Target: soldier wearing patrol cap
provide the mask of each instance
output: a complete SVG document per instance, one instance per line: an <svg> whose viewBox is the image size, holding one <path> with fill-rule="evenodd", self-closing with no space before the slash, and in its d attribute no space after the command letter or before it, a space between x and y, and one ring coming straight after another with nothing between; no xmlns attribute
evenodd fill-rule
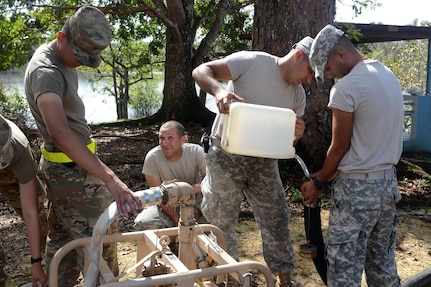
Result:
<svg viewBox="0 0 431 287"><path fill-rule="evenodd" d="M60 220L60 224L50 224L50 234L47 244L47 256L46 265L48 270L52 257L58 249L71 240L92 235L92 230L98 218L111 203L115 199L119 214L128 216L128 206L135 217L142 206L140 200L96 154L96 143L91 137L91 133L85 118L85 108L82 100L78 93L78 80L76 67L83 65L96 68L101 62L101 53L110 43L112 36L111 26L103 12L93 6L83 6L68 18L62 29L54 40L39 47L28 64L24 78L26 96L32 113L43 141L41 163L41 170L48 187L48 197L52 205L50 211ZM73 286L84 267L82 250L78 248L77 252L69 253L60 263L58 275L58 286ZM103 256L115 276L118 272L116 244L107 244ZM110 227L109 233L116 232L118 223L114 222Z"/></svg>
<svg viewBox="0 0 431 287"><path fill-rule="evenodd" d="M229 110L229 106L232 101L243 101L247 103L293 109L296 114L295 137L297 141L304 135L305 123L301 118L305 112L306 96L302 84L311 82L314 75L309 63L308 57L313 39L307 35L296 43L288 53L281 57L258 51L240 51L223 58L204 63L193 70L193 77L202 90L214 95L219 112L214 121L211 132L211 146L206 157L207 167L207 175L202 181L202 212L208 221L225 231L227 240L227 251L233 258L238 259L238 241L236 227L238 223L239 209L245 193L252 208L262 236L263 252L266 262L273 273L277 275L277 287L286 287L295 286L291 276L296 264L289 227L290 211L284 199L285 195L280 176L276 159L230 154L221 147L221 138L225 115ZM225 87L219 81L229 80L229 84Z"/></svg>
<svg viewBox="0 0 431 287"><path fill-rule="evenodd" d="M304 183L301 189L306 204L316 203L318 196L331 179L335 178L332 187L330 216L326 244L326 255L328 263L327 280L328 286L361 286L362 274L365 269L367 285L375 287L386 286L396 287L400 285L395 258L396 220L396 204L401 197L398 187L395 167L402 153L404 109L402 91L398 82L392 71L376 60L367 59L353 44L343 31L327 24L316 36L311 47L309 58L317 80L321 83L325 78L335 78L339 79L331 89L328 106L332 111L332 141L322 168L314 180Z"/></svg>
<svg viewBox="0 0 431 287"><path fill-rule="evenodd" d="M12 122L0 115L0 191L3 196L17 213L24 221L26 225L30 249L30 254L28 262L32 264L32 282L39 282L42 286L46 286L47 279L42 267L42 254L45 249L46 236L48 231L47 216L44 204L46 197L44 186L37 176L37 168L29 142L23 132ZM6 263L6 256L0 245L0 286L5 283L7 276L3 269Z"/></svg>

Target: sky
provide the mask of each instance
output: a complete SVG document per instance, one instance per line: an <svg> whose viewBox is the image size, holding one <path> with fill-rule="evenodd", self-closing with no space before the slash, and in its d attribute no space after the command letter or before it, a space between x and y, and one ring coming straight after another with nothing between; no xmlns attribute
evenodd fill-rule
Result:
<svg viewBox="0 0 431 287"><path fill-rule="evenodd" d="M431 0L376 0L383 5L373 10L364 10L360 17L354 18L354 13L350 6L352 2L351 0L340 0L345 3L342 5L339 0L337 0L336 13L335 21L340 22L363 23L378 23L390 25L408 25L412 23L414 19L418 18L418 25L422 21L431 21Z"/></svg>

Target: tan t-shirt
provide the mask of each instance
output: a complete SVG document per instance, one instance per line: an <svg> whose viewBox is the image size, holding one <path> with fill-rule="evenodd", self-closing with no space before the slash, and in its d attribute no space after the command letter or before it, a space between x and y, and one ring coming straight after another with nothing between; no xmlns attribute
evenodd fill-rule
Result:
<svg viewBox="0 0 431 287"><path fill-rule="evenodd" d="M376 60L368 59L357 63L352 70L332 87L328 107L354 114L350 147L340 162L338 168L341 172L350 173L365 173L390 169L398 163L403 149L403 137L404 103L401 88L393 72Z"/></svg>
<svg viewBox="0 0 431 287"><path fill-rule="evenodd" d="M304 116L306 100L305 92L302 85L291 85L282 79L278 70L277 63L277 57L264 52L251 51L240 51L232 54L226 57L228 67L233 79L228 85L228 90L233 91L238 95L244 99L246 103L293 109L298 116ZM218 113L212 127L212 137L220 139L221 137L224 118L223 114Z"/></svg>
<svg viewBox="0 0 431 287"><path fill-rule="evenodd" d="M163 181L168 181L176 179L183 182L186 182L192 185L201 182L202 176L199 171L206 166L205 155L202 147L196 144L186 143L182 145L183 152L181 158L176 161L171 161L167 159L159 146L155 147L147 153L143 167L142 173L154 177L159 178Z"/></svg>

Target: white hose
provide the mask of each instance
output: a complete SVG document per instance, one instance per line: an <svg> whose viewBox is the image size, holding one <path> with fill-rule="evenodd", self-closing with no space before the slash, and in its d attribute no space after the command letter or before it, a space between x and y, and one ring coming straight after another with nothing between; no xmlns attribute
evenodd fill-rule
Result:
<svg viewBox="0 0 431 287"><path fill-rule="evenodd" d="M102 214L99 218L95 225L93 229L93 233L90 246L90 253L89 251L90 261L89 268L88 268L85 280L84 287L93 287L96 285L98 276L99 268L99 260L101 256L102 248L102 240L103 236L106 232L111 223L116 219L118 212L116 202L113 202ZM163 197L163 193L162 188L158 187L149 189L138 191L134 194L138 196L142 203L144 208L154 205L161 205ZM127 210L129 211L132 209L127 204Z"/></svg>

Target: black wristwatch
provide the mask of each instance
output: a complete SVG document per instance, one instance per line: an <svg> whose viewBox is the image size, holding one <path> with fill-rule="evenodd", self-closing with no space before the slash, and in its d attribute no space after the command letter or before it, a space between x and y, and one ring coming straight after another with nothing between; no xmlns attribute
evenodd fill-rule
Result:
<svg viewBox="0 0 431 287"><path fill-rule="evenodd" d="M329 184L327 182L323 182L319 181L316 177L314 180L313 178L313 182L317 189L321 190L325 190L328 186Z"/></svg>
<svg viewBox="0 0 431 287"><path fill-rule="evenodd" d="M42 257L35 258L31 257L31 264L38 263L36 262L41 262L42 261Z"/></svg>

